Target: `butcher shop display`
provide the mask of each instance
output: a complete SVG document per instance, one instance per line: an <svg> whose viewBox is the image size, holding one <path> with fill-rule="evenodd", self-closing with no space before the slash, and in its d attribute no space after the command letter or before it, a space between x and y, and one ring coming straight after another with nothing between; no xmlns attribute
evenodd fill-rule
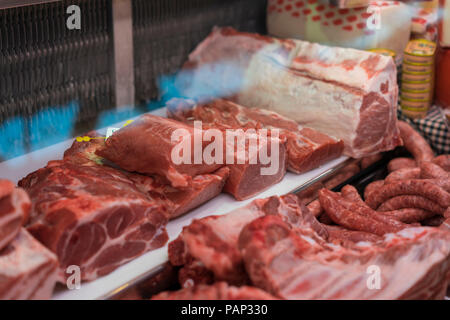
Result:
<svg viewBox="0 0 450 320"><path fill-rule="evenodd" d="M450 300L450 127L446 118L450 112L450 61L449 0L372 1L368 0L118 1L102 0L80 1L66 8L66 1L32 1L33 5L19 0L0 5L1 70L0 85L0 300L148 300L144 307L155 313L161 306L167 318L237 316L281 318L272 305L284 307L288 300ZM195 303L189 300L233 300Z"/></svg>

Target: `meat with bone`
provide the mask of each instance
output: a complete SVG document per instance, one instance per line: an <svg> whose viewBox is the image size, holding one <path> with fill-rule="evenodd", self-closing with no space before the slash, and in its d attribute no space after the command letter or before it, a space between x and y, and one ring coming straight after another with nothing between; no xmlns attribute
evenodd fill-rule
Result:
<svg viewBox="0 0 450 320"><path fill-rule="evenodd" d="M19 300L32 299L39 300L51 298L56 281L58 261L55 255L36 240L23 228L22 228L16 237L11 241L7 247L0 251L0 300Z"/></svg>
<svg viewBox="0 0 450 320"><path fill-rule="evenodd" d="M157 174L166 178L175 187L188 187L192 177L196 175L214 172L224 164L208 164L203 161L203 149L208 143L202 139L202 131L198 129L198 135L192 127L171 119L164 118L149 114L144 114L139 119L115 132L112 136L107 139L104 146L95 153L113 162L127 171L148 174ZM195 147L197 140L200 148ZM173 159L177 156L181 159Z"/></svg>
<svg viewBox="0 0 450 320"><path fill-rule="evenodd" d="M30 199L29 198L25 191L19 188L15 188L12 182L0 179L0 251L8 245L16 236L19 232L22 226L28 218L31 205Z"/></svg>
<svg viewBox="0 0 450 320"><path fill-rule="evenodd" d="M326 229L318 223L305 207L301 206L297 197L293 195L288 195L281 197L272 197L264 199L258 199L243 207L221 216L210 216L199 220L195 220L188 226L184 227L182 232L178 238L169 244L169 259L172 265L190 267L192 260L200 261L206 270L211 270L216 280L225 280L230 283L241 284L247 282L247 277L244 271L240 254L237 245L237 240L243 227L253 220L264 215L280 215L288 223L295 228L301 228L306 225L315 230L319 234L325 238L327 237ZM190 279L182 278L180 282L183 286L185 281ZM195 268L199 270L199 263L194 263ZM187 275L189 271L183 271Z"/></svg>
<svg viewBox="0 0 450 320"><path fill-rule="evenodd" d="M30 174L18 183L27 191L32 201L32 210L27 228L35 237L58 256L59 268L58 280L63 282L66 276L66 268L71 265L80 265L82 280L92 280L109 273L121 265L146 252L163 246L168 238L165 228L168 218L167 213L159 202L153 200L140 190L135 185L124 173L112 168L93 164L81 165L68 159L60 161L50 161L47 166Z"/></svg>
<svg viewBox="0 0 450 320"><path fill-rule="evenodd" d="M398 121L398 127L400 131L400 135L403 141L404 146L413 156L417 163L424 161L432 161L435 156L433 151L427 141L412 127L407 123L403 121Z"/></svg>
<svg viewBox="0 0 450 320"><path fill-rule="evenodd" d="M167 212L170 219L177 217L189 211L215 197L221 192L225 182L229 175L229 169L224 167L210 174L198 175L192 178L189 188L174 188L160 176L149 176L126 172L122 172L143 192L149 195L155 201L160 202ZM107 161L96 154L96 151L103 147L105 143L103 139L92 139L89 141L75 141L70 148L65 151L64 155L64 159L73 163L90 166L107 163ZM98 138L101 136L96 132L90 132L86 135L92 138Z"/></svg>
<svg viewBox="0 0 450 320"><path fill-rule="evenodd" d="M169 291L160 293L152 297L152 300L273 300L277 298L264 291L254 287L247 286L237 287L231 286L224 282L217 282L212 285L199 285L194 287L186 288L176 291Z"/></svg>
<svg viewBox="0 0 450 320"><path fill-rule="evenodd" d="M341 155L343 148L343 143L317 131L309 128L303 128L294 121L284 117L274 112L258 109L254 109L246 108L227 100L217 99L208 103L194 105L190 105L185 101L173 100L169 104L169 114L177 120L190 122L194 120L201 120L204 124L208 124L215 127L226 129L246 128L259 129L264 128L269 129L279 129L282 136L287 138L287 144L288 170L297 173L302 173L315 168Z"/></svg>
<svg viewBox="0 0 450 320"><path fill-rule="evenodd" d="M292 230L289 226L276 216L265 216L255 220L245 227L239 238L239 245L247 271L254 285L282 299L440 299L444 298L448 283L450 268L450 233L433 228L422 227L405 229L393 234L386 235L381 241L374 243L360 243L350 248L325 243L307 229ZM375 271L380 277L378 282L373 276Z"/></svg>
<svg viewBox="0 0 450 320"><path fill-rule="evenodd" d="M396 68L392 58L365 51L332 47L292 39L284 40L236 31L231 28L215 28L209 36L190 54L185 70L177 79L183 95L191 97L206 94L232 98L242 106L269 109L296 121L303 126L308 127L342 140L345 146L344 153L355 158L359 158L392 149L401 144L396 115L398 87L396 81Z"/></svg>

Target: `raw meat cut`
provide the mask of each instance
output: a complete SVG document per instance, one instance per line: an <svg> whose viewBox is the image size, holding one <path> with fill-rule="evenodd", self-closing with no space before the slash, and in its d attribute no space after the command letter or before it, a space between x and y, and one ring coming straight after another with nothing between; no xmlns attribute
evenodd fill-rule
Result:
<svg viewBox="0 0 450 320"><path fill-rule="evenodd" d="M184 124L175 120L164 118L149 114L144 114L130 124L117 131L105 141L105 147L100 148L96 153L101 156L113 162L127 171L148 174L157 174L163 177L166 177L173 187L188 187L192 177L199 174L211 173L224 165L215 163L207 164L200 157L200 162L196 164L197 153L202 152L207 143L206 141L199 141L201 150L196 150L195 145L197 139L202 138L202 131L199 132L200 137L197 137L193 127ZM191 155L183 155L189 163L176 163L173 157L175 153L178 157L182 151L177 153L177 146L181 147L187 145Z"/></svg>
<svg viewBox="0 0 450 320"><path fill-rule="evenodd" d="M237 122L237 114L234 118L227 116L230 106L235 112L245 109L233 103L225 101L217 101L216 103L219 108L209 109L198 108L192 109L193 105L190 101L179 99L174 99L169 102L168 114L173 118L193 126L196 121L200 122L204 128L210 130L204 131L212 134L214 129L216 135L222 135L222 145L217 146L222 149L220 161L228 166L230 170L230 174L223 191L230 193L238 200L245 200L263 191L282 180L286 171L286 137L280 137L280 132L275 133L274 127L263 128L252 119L247 119L246 123ZM221 106L226 107L225 111ZM266 130L265 133L259 130ZM213 120L216 115L217 119Z"/></svg>
<svg viewBox="0 0 450 320"><path fill-rule="evenodd" d="M280 129L280 136L287 138L288 168L291 172L300 173L306 172L340 156L343 149L343 142L336 140L314 130L309 128L303 128L294 121L284 117L274 112L261 109L254 109L246 108L227 100L218 99L208 103L195 105L196 104L189 105L189 102L185 100L174 99L168 102L169 115L178 120L185 122L191 122L194 120L201 120L204 124L208 124L215 127L226 129L232 128L259 129L264 128L269 129Z"/></svg>
<svg viewBox="0 0 450 320"><path fill-rule="evenodd" d="M182 232L178 238L169 244L169 260L173 266L182 266L187 269L194 267L191 271L185 270L180 273L185 274L200 274L209 277L208 272L212 272L215 279L224 280L235 285L246 283L248 279L243 268L241 255L237 247L237 241L242 228L256 218L266 215L279 215L294 228L302 228L307 225L326 239L327 233L324 227L320 225L305 207L301 205L298 198L294 195L281 196L255 200L248 205L221 216L210 216L194 221L188 226L184 227ZM195 283L204 282L203 279L190 279ZM184 277L180 281L182 285L190 278Z"/></svg>
<svg viewBox="0 0 450 320"><path fill-rule="evenodd" d="M36 240L23 228L15 238L7 247L0 251L0 300L50 299L56 282L58 261L55 255Z"/></svg>
<svg viewBox="0 0 450 320"><path fill-rule="evenodd" d="M229 175L229 169L224 167L210 174L198 175L192 178L191 185L187 188L175 188L166 182L165 179L159 176L149 176L122 171L142 192L150 196L154 201L158 201L165 208L170 219L175 218L187 212L217 196L222 190L223 186ZM108 161L96 154L96 150L103 147L105 143L103 139L91 139L90 141L74 142L72 146L64 152L64 160L83 165L108 165ZM86 135L95 138L101 136L96 132L91 132Z"/></svg>
<svg viewBox="0 0 450 320"><path fill-rule="evenodd" d="M32 210L27 230L58 256L60 266L57 280L62 281L68 276L65 271L68 266L75 265L81 267L81 280L92 280L109 273L121 265L146 252L163 246L168 238L165 228L168 218L166 211L158 201L154 201L136 187L134 183L123 173L113 168L93 164L81 165L66 159L61 161L50 161L47 166L30 174L18 183L27 191L32 201Z"/></svg>
<svg viewBox="0 0 450 320"><path fill-rule="evenodd" d="M360 242L351 248L327 244L310 229L305 228L294 230L277 216L265 216L255 220L245 227L239 238L239 246L245 263L245 267L254 285L282 299L443 299L450 279L450 233L436 228L422 227L405 229L393 234L389 234L376 243Z"/></svg>
<svg viewBox="0 0 450 320"><path fill-rule="evenodd" d="M22 225L28 218L31 203L29 198L25 191L19 188L15 188L12 182L0 179L0 251L8 245L16 236L19 232Z"/></svg>
<svg viewBox="0 0 450 320"><path fill-rule="evenodd" d="M224 282L218 282L211 285L199 285L194 287L186 288L176 291L169 291L160 293L152 297L152 300L273 300L278 299L273 296L257 288L246 286L238 287L230 286Z"/></svg>
<svg viewBox="0 0 450 320"><path fill-rule="evenodd" d="M401 144L396 116L398 89L396 77L396 67L393 58L370 52L344 48L330 47L298 40L287 39L283 40L249 33L239 32L231 28L217 28L191 53L183 71L179 74L176 83L181 95L194 98L229 97L243 106L268 109L296 121L303 126L311 128L335 138L343 140L345 146L344 153L349 156L359 158L392 149Z"/></svg>
<svg viewBox="0 0 450 320"><path fill-rule="evenodd" d="M208 174L198 175L192 178L189 188L178 189L171 186L163 181L160 177L156 176L151 177L137 174L128 174L129 178L133 181L140 190L148 194L151 198L160 203L165 208L170 219L175 218L184 214L206 202L220 194L229 175L231 169L224 167L212 173Z"/></svg>

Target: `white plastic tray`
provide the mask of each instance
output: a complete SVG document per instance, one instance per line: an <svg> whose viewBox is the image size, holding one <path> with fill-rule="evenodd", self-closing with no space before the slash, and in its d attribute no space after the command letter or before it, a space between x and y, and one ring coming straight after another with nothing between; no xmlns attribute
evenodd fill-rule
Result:
<svg viewBox="0 0 450 320"><path fill-rule="evenodd" d="M82 283L80 289L68 290L60 284L55 291L53 299L102 299L133 285L139 278L167 262L167 243L164 247L147 253L120 267L108 275L91 282ZM194 218L198 219L210 215L221 215L244 205L257 198L262 198L274 195L281 195L286 194L303 186L332 171L344 163L349 157L342 156L318 168L300 175L287 173L283 180L262 193L251 199L244 201L237 201L227 194L222 194L187 214L169 222L167 226L167 230L169 237L169 242L176 238L184 226L188 225ZM45 166L49 160L61 159L65 150L72 144L73 139L0 163L0 177L8 179L16 183L27 174ZM162 116L166 116L166 111L164 107L150 113ZM124 122L113 125L111 127L120 127ZM106 129L98 131L105 133Z"/></svg>

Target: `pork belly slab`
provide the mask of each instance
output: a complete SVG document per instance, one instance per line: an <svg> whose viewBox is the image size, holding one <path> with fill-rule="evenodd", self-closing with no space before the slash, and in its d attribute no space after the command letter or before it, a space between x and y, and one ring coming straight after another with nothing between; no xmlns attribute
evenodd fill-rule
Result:
<svg viewBox="0 0 450 320"><path fill-rule="evenodd" d="M8 245L16 236L19 232L23 224L28 218L31 203L29 198L25 191L19 188L15 188L14 184L7 180L0 179L0 251Z"/></svg>
<svg viewBox="0 0 450 320"><path fill-rule="evenodd" d="M56 283L58 262L56 256L35 239L23 228L22 228L13 240L4 249L0 251L0 300L50 299L52 295L54 287Z"/></svg>
<svg viewBox="0 0 450 320"><path fill-rule="evenodd" d="M183 96L199 98L210 97L232 97L238 104L248 107L269 109L296 121L303 126L311 128L335 138L343 140L345 146L344 153L349 156L359 158L392 149L401 144L398 130L396 113L398 89L396 81L396 67L392 58L369 52L344 48L330 47L298 40L286 39L285 40L237 31L231 28L215 28L211 34L191 53L184 69L177 78L177 84Z"/></svg>
<svg viewBox="0 0 450 320"><path fill-rule="evenodd" d="M422 227L405 229L393 234L385 235L383 239L375 243L361 242L350 248L325 243L306 228L294 230L277 216L265 216L255 220L246 226L240 235L239 246L246 269L254 285L280 298L289 299L444 299L450 275L450 233L436 228Z"/></svg>
<svg viewBox="0 0 450 320"><path fill-rule="evenodd" d="M297 173L302 173L318 167L327 162L340 156L343 150L343 143L317 131L310 128L304 128L294 121L278 114L274 112L261 109L243 107L231 101L222 99L217 99L207 103L197 104L188 100L176 99L172 99L168 104L169 116L181 121L190 123L195 120L201 120L204 124L208 124L214 127L225 129L233 129L237 128L252 129L279 129L281 137L286 138L286 144L288 163L288 170Z"/></svg>

